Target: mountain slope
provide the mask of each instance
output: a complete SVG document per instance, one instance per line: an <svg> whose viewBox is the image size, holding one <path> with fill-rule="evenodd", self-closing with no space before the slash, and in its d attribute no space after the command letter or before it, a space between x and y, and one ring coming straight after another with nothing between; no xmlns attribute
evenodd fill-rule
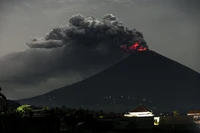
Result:
<svg viewBox="0 0 200 133"><path fill-rule="evenodd" d="M16 101L10 100L6 101L8 102L8 108L15 109L19 107L20 106L22 106Z"/></svg>
<svg viewBox="0 0 200 133"><path fill-rule="evenodd" d="M144 104L148 107L153 110L170 110L174 109L181 110L189 108L198 108L198 103L196 102L200 100L198 95L200 86L198 83L200 80L200 74L178 63L152 51L141 52L132 54L132 55L109 68L89 78L75 84L58 89L40 96L35 97L28 99L19 100L19 102L23 104L26 103L37 105L45 105L52 106L65 105L71 107L78 107L83 106L83 107L112 110L116 110L120 108L131 109L136 106L140 103Z"/></svg>

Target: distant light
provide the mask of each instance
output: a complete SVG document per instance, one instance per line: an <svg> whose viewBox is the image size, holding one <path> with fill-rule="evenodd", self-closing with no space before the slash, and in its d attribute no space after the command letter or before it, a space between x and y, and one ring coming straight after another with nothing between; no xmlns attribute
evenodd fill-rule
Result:
<svg viewBox="0 0 200 133"><path fill-rule="evenodd" d="M160 117L154 117L154 125L157 125L155 126L159 125L160 119Z"/></svg>
<svg viewBox="0 0 200 133"><path fill-rule="evenodd" d="M155 115L151 113L153 112L129 112L128 114L124 114L124 116L129 117L151 117Z"/></svg>

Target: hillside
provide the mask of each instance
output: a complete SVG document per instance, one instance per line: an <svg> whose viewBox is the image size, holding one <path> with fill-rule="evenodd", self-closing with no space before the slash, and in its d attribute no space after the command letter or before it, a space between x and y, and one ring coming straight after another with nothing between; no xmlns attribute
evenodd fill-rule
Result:
<svg viewBox="0 0 200 133"><path fill-rule="evenodd" d="M103 71L82 81L69 86L64 87L42 95L32 98L19 100L19 102L23 104L26 103L36 105L41 105L54 106L65 105L69 107L80 107L110 110L127 110L132 109L141 103L148 107L150 109L159 111L184 110L189 110L193 108L198 108L198 101L200 100L199 93L200 84L198 84L200 80L200 74L180 64L157 53L152 51L146 51L142 52L135 53L123 60Z"/></svg>
<svg viewBox="0 0 200 133"><path fill-rule="evenodd" d="M8 103L8 108L15 109L20 106L21 106L20 103L16 102L18 101L9 100L7 101Z"/></svg>

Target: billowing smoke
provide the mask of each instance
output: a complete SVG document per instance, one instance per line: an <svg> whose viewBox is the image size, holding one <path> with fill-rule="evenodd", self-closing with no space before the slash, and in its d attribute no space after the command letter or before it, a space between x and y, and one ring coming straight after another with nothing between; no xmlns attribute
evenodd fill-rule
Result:
<svg viewBox="0 0 200 133"><path fill-rule="evenodd" d="M31 48L38 48L42 46L42 47L47 48L52 48L61 47L63 44L64 43L60 40L44 40L44 38L41 39L35 38L30 41L32 42L27 42L27 45Z"/></svg>
<svg viewBox="0 0 200 133"><path fill-rule="evenodd" d="M30 96L37 95L42 92L44 93L50 90L70 84L90 76L102 70L123 58L127 56L124 51L120 47L125 44L131 47L135 43L143 48L148 48L141 32L134 30L129 30L123 26L121 21L116 17L110 14L104 16L103 21L99 21L93 17L89 17L85 18L83 15L77 14L72 17L69 21L69 25L56 28L49 32L45 37L32 39L26 44L31 48L25 51L10 54L0 58L0 83L2 87L7 89L6 92L12 96L10 97L25 96L23 95ZM13 89L17 90L14 93Z"/></svg>
<svg viewBox="0 0 200 133"><path fill-rule="evenodd" d="M138 43L143 47L147 48L147 46L142 33L134 29L135 30L130 30L122 25L122 23L117 17L112 15L113 14L108 14L104 16L102 21L97 20L93 17L87 17L87 18L80 14L79 14L72 16L73 17L69 20L69 24L67 26L61 27L56 28L49 32L44 38L40 39L35 38L26 44L31 48L53 48L60 47L64 45L69 45L69 42L77 42L72 44L75 45L83 45L92 48L96 48L101 44L107 45L108 48L112 47L114 49L118 48L119 49L121 45L127 44L125 45L130 46L137 42Z"/></svg>

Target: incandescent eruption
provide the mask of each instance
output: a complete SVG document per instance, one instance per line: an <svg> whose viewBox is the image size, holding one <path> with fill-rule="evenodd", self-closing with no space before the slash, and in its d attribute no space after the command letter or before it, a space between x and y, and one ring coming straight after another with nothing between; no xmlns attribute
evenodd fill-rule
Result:
<svg viewBox="0 0 200 133"><path fill-rule="evenodd" d="M79 13L71 17L67 25L55 28L54 28L43 37L34 38L27 42L28 49L24 51L13 53L0 58L0 81L7 90L6 94L10 93L16 97L22 95L32 96L42 91L44 92L48 91L42 88L52 89L79 81L97 73L110 66L129 55L120 48L124 44L126 44L127 49L124 50L130 52L141 51L148 48L146 41L144 39L143 34L135 29L127 29L118 18L111 14L106 14L100 21L93 17L85 17ZM11 82L16 90L24 90L22 91L17 91L13 94L12 87L10 87ZM60 82L56 84L55 82Z"/></svg>
<svg viewBox="0 0 200 133"><path fill-rule="evenodd" d="M131 52L138 51L136 52L144 51L148 50L148 47L140 46L140 44L136 42L137 43L132 44L131 46L127 46L126 44L120 46L120 48L121 48L127 52Z"/></svg>
<svg viewBox="0 0 200 133"><path fill-rule="evenodd" d="M93 17L84 17L84 16L80 14L76 14L69 20L69 24L66 26L55 28L51 31L44 37L40 39L36 38L33 39L26 44L31 48L54 48L71 45L78 45L78 46L82 45L89 48L94 49L98 49L99 46L103 45L107 48L112 47L111 50L113 50L112 48L115 47L114 49L118 49L123 46L125 50L129 52L132 51L143 51L148 49L148 47L144 39L143 34L135 29L131 30L123 26L121 21L115 16L111 14L106 14L101 22Z"/></svg>

